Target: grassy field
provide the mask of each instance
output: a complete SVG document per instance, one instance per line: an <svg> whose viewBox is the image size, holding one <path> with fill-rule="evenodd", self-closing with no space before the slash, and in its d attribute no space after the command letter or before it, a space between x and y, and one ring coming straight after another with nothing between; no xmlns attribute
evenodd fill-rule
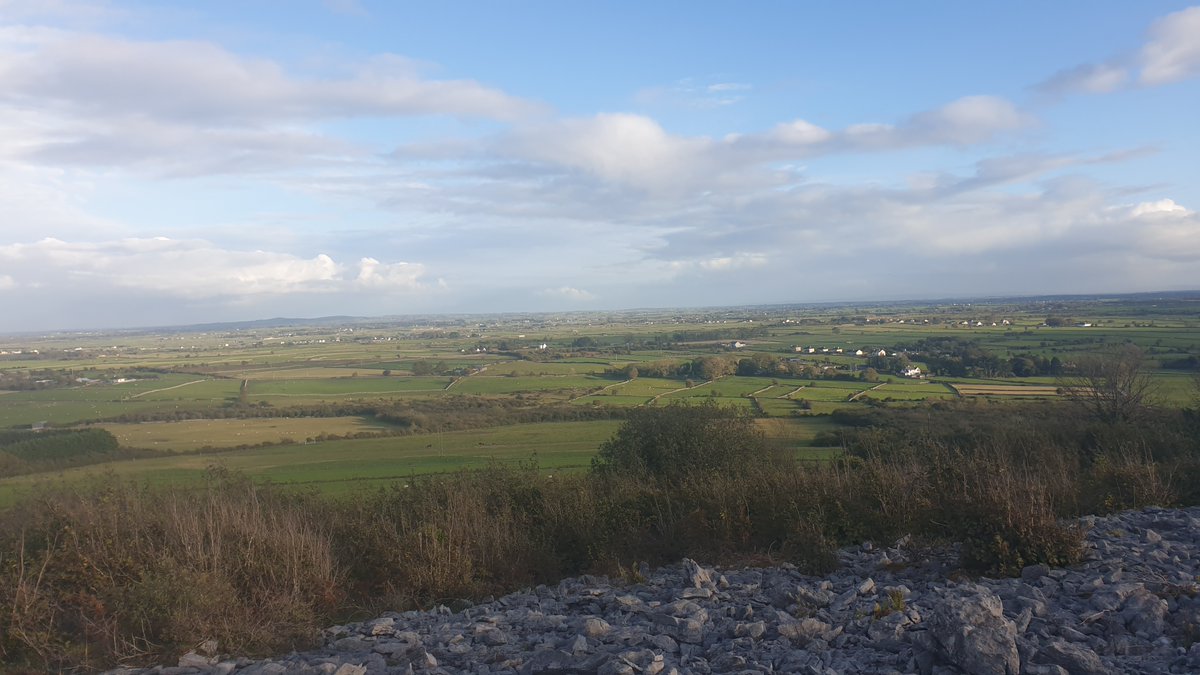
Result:
<svg viewBox="0 0 1200 675"><path fill-rule="evenodd" d="M394 481L416 474L453 471L461 468L483 466L490 462L528 460L536 456L539 465L548 469L579 468L589 466L590 459L602 442L611 436L620 422L598 421L517 425L490 429L371 439L338 440L307 444L285 445L213 454L188 454L117 462L95 467L82 467L53 474L53 480L105 480L109 477L184 484L199 480L210 467L220 467L272 482L315 486L334 493L353 489L362 481ZM0 503L10 502L15 496L49 475L34 475L0 480Z"/></svg>
<svg viewBox="0 0 1200 675"><path fill-rule="evenodd" d="M564 375L525 377L519 377L484 375L476 375L463 378L451 389L456 393L467 394L504 395L525 392L587 390L606 386L613 383L611 379L592 376L578 376Z"/></svg>
<svg viewBox="0 0 1200 675"><path fill-rule="evenodd" d="M394 393L423 392L435 392L445 390L453 379L448 377L341 377L330 379L307 379L256 381L249 384L248 395L252 400L262 397L306 397L318 399L333 397L360 396L376 396Z"/></svg>
<svg viewBox="0 0 1200 675"><path fill-rule="evenodd" d="M113 478L185 484L198 480L214 466L243 473L257 480L315 487L325 492L340 493L371 485L401 480L415 474L438 473L500 462L535 460L545 470L576 470L586 467L601 444L615 433L620 421L559 422L515 425L479 430L304 443L299 434L371 432L384 429L361 418L205 420L125 425L102 424L127 446L171 450L160 457L122 461L46 474L0 479L0 505L8 503L40 481L109 480ZM827 459L839 450L810 446L816 434L836 427L828 418L761 419L755 422L767 437L792 449L800 459ZM213 453L176 454L220 443L235 445L277 441L284 437L298 438L299 443Z"/></svg>
<svg viewBox="0 0 1200 675"><path fill-rule="evenodd" d="M975 396L997 401L1044 400L1046 405L1059 405L1058 378L1045 374L1027 377L952 377L938 374L919 381L896 376L897 367L878 367L878 382L863 381L869 359L852 354L912 350L912 361L927 372L937 354L921 354L914 346L929 338L955 338L1002 361L1032 356L1068 364L1082 356L1127 342L1141 346L1157 386L1155 403L1168 406L1193 405L1198 395L1190 372L1159 367L1200 356L1200 318L1195 300L1159 300L1149 304L1138 300L1027 302L944 305L749 308L583 315L466 317L347 326L317 325L169 333L71 333L0 338L0 392L0 427L61 426L102 419L124 446L185 452L208 446L252 445L379 430L364 418L347 418L375 406L410 417L423 433L440 427L429 421L468 410L495 420L471 419L471 425L508 425L510 410L538 411L564 405L617 408L708 401L753 410L772 422L801 424L789 432L796 443L837 409L867 405L918 406L928 401ZM415 468L440 469L479 461L469 441L451 445L446 455L421 454L418 439L429 435L390 440L407 460L383 469L368 440L273 448L268 452L297 459L299 468L246 464L256 476L295 481L325 456L331 484L349 484L351 474L371 482ZM735 373L740 359L768 358L774 365L759 376L726 375L709 382L689 374L688 363L703 356L723 359ZM588 424L552 428L565 435L556 442L533 426L532 446L548 447L552 463L571 453L558 443L580 442L593 452L599 437ZM171 465L169 457L146 477L195 477L196 465ZM460 375L413 376L417 364L437 365ZM643 374L630 380L603 374L635 364ZM120 416L172 420L135 425L115 423ZM250 461L259 450L220 455L223 461ZM329 417L290 417L286 409L297 407ZM1051 315L1070 317L1063 326L1044 326ZM676 376L654 378L644 373L662 367ZM497 449L509 459L518 452L501 442ZM515 437L515 427L502 426L501 438ZM137 461L113 469L132 472ZM104 381L81 385L78 377Z"/></svg>
<svg viewBox="0 0 1200 675"><path fill-rule="evenodd" d="M968 384L956 384L952 386L961 396L1034 396L1053 397L1058 396L1058 388L1053 386L1019 385L1007 385L985 384L978 385Z"/></svg>
<svg viewBox="0 0 1200 675"><path fill-rule="evenodd" d="M321 434L344 436L359 433L376 433L390 431L394 428L360 417L307 417L292 418L209 419L131 424L105 424L97 425L113 433L122 446L176 452L194 451L203 448L227 448L264 443L277 443L284 439L294 442L304 442Z"/></svg>

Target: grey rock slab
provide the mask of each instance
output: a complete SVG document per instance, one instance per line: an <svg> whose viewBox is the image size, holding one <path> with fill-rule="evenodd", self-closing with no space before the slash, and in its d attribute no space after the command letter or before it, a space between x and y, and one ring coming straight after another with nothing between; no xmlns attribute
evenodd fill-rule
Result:
<svg viewBox="0 0 1200 675"><path fill-rule="evenodd" d="M1052 640L1038 652L1036 659L1042 662L1058 666L1066 670L1069 675L1109 675L1114 672L1102 662L1099 656L1089 648L1059 640Z"/></svg>
<svg viewBox="0 0 1200 675"><path fill-rule="evenodd" d="M979 579L967 584L947 580L960 551L956 545L916 548L909 542L839 551L840 569L820 579L803 575L792 565L758 569L711 569L689 560L655 570L643 569L644 582L627 584L594 575L574 578L470 605L459 601L427 611L391 612L372 620L332 627L322 632L323 646L308 652L258 661L218 654L216 644L200 648L180 666L119 670L122 675L149 673L244 675L287 673L333 675L342 667L365 668L367 673L515 675L520 672L565 673L631 672L640 675L708 673L1005 673L1200 672L1200 648L1186 649L1189 627L1200 623L1200 598L1193 598L1200 572L1200 508L1177 510L1149 509L1086 519L1089 556L1085 563L1061 570L1039 565L1024 569L1020 579Z"/></svg>
<svg viewBox="0 0 1200 675"><path fill-rule="evenodd" d="M948 597L929 622L930 632L943 658L971 675L1017 675L1020 671L1020 659L1016 646L1017 631L1013 622L1004 618L1002 603L998 597L981 586L971 585L956 592L956 597Z"/></svg>

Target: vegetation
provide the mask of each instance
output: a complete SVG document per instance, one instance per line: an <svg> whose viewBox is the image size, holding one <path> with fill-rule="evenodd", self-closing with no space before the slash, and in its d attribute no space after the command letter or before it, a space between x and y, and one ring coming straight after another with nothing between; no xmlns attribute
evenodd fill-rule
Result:
<svg viewBox="0 0 1200 675"><path fill-rule="evenodd" d="M1067 564L1080 556L1081 533L1061 524L1064 517L1139 506L1200 503L1200 372L1195 299L1165 296L1152 303L1077 300L974 305L740 309L673 313L429 320L344 327L307 326L156 335L58 335L0 340L0 449L0 514L0 664L20 670L90 669L161 660L211 638L226 652L265 653L309 645L320 627L355 616L477 597L584 572L620 574L636 561L667 562L686 556L725 563L790 561L811 572L830 569L835 545L901 537L963 542L961 564L968 573L1013 574L1030 563ZM904 608L892 598L880 614Z"/></svg>
<svg viewBox="0 0 1200 675"><path fill-rule="evenodd" d="M1134 345L1123 345L1099 354L1091 354L1080 357L1074 367L1072 376L1063 380L1063 387L1070 398L1082 406L1098 419L1110 422L1122 422L1134 419L1144 414L1151 402L1154 390L1154 382L1145 368L1142 350Z"/></svg>
<svg viewBox="0 0 1200 675"><path fill-rule="evenodd" d="M192 491L166 490L112 481L91 488L45 489L3 513L0 526L0 657L35 668L100 667L120 662L159 659L207 639L217 639L223 650L253 653L302 647L313 640L319 627L353 613L417 606L485 595L582 572L619 573L634 561L667 562L686 555L720 562L789 560L814 573L833 566L832 546L866 539L888 541L903 535L964 541L962 565L972 571L1012 575L1030 563L1064 564L1079 560L1082 533L1060 523L1061 517L1144 505L1200 502L1200 445L1195 412L1173 411L1115 424L1034 405L1005 407L956 401L922 409L873 409L865 422L839 434L847 455L831 463L779 462L742 414L715 406L674 404L631 416L605 444L591 473L545 475L534 466L503 466L422 478L336 500L313 493L288 492L218 472ZM677 435L700 447L711 435L724 440L693 454L675 442Z"/></svg>
<svg viewBox="0 0 1200 675"><path fill-rule="evenodd" d="M677 484L698 473L714 473L733 474L748 471L780 461L783 455L769 448L764 435L755 426L753 417L744 410L721 407L709 400L699 405L674 402L664 407L634 409L613 437L601 445L592 463L594 471L607 474L638 475Z"/></svg>

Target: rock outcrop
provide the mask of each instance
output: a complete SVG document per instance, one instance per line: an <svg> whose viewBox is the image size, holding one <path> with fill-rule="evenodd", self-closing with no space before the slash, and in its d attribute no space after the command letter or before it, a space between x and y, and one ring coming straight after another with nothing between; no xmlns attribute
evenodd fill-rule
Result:
<svg viewBox="0 0 1200 675"><path fill-rule="evenodd" d="M728 570L706 568L690 560L649 573L643 583L625 585L600 577L585 576L519 592L452 613L448 608L389 614L370 621L327 628L323 648L267 660L209 657L189 652L174 666L113 673L218 673L222 675L420 673L652 675L678 673L904 673L998 675L1037 674L1200 673L1200 509L1148 510L1082 520L1088 531L1087 562L1065 570L1031 565L1016 579L947 580L957 554L953 549L920 551L904 540L890 547L862 546L840 552L841 569L824 577L804 576L792 567Z"/></svg>

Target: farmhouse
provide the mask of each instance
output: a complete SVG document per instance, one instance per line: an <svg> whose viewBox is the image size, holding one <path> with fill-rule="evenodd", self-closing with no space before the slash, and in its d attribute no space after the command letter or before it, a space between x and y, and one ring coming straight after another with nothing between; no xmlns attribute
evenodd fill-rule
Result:
<svg viewBox="0 0 1200 675"><path fill-rule="evenodd" d="M923 377L923 374L919 367L912 366L901 371L901 375L911 378L919 379Z"/></svg>

